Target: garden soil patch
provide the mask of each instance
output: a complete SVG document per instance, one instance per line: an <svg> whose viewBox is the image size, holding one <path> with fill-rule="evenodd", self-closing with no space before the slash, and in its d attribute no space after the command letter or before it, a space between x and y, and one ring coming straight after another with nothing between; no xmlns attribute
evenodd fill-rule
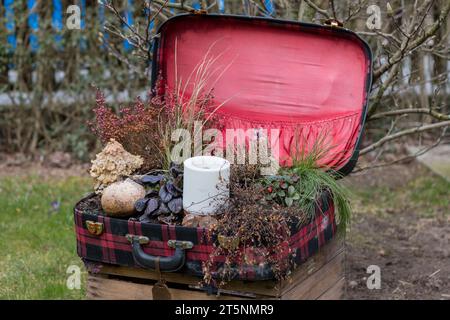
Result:
<svg viewBox="0 0 450 320"><path fill-rule="evenodd" d="M352 189L363 188L370 195L370 191L382 187L384 191L380 194L374 191L370 206L358 204L359 200L355 201L354 216L351 230L347 236L346 274L347 280L346 299L450 299L450 209L448 205L443 207L432 202L412 203L406 193L407 186L419 176L430 176L434 174L414 162L407 165L373 170L362 175L350 177L346 179ZM368 290L367 285L367 277L371 276L366 272L368 265L378 265L381 270L381 290ZM425 207L434 209L432 214L423 215ZM391 206L387 198L391 198L395 205ZM441 179L436 176L431 179Z"/></svg>
<svg viewBox="0 0 450 320"><path fill-rule="evenodd" d="M63 179L72 176L83 176L88 177L89 175L90 163L78 164L72 164L68 167L64 168L57 166L46 158L36 159L30 159L20 154L11 154L13 155L0 154L0 177L12 177L16 176L21 177L29 175L34 175L45 180L54 179Z"/></svg>

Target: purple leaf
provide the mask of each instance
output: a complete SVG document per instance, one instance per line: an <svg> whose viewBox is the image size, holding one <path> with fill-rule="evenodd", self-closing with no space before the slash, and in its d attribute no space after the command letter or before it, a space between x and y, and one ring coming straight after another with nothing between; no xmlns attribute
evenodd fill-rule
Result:
<svg viewBox="0 0 450 320"><path fill-rule="evenodd" d="M168 192L165 186L160 187L159 196L162 202L167 203L173 198L172 194Z"/></svg>
<svg viewBox="0 0 450 320"><path fill-rule="evenodd" d="M158 210L158 214L162 214L164 215L170 213L169 207L164 203L161 203L159 208Z"/></svg>
<svg viewBox="0 0 450 320"><path fill-rule="evenodd" d="M135 205L134 205L137 212L141 212L145 210L146 207L149 200L148 198L142 198L144 199L140 199L135 202Z"/></svg>
<svg viewBox="0 0 450 320"><path fill-rule="evenodd" d="M179 176L179 175L183 174L183 168L181 166L174 164L172 164L169 170L172 176L175 177Z"/></svg>
<svg viewBox="0 0 450 320"><path fill-rule="evenodd" d="M147 204L147 207L145 211L145 215L150 216L153 212L157 210L159 206L159 202L158 199L154 198L150 198Z"/></svg>
<svg viewBox="0 0 450 320"><path fill-rule="evenodd" d="M166 184L166 188L168 192L174 196L179 196L180 194L180 193L177 189L172 182L167 182Z"/></svg>
<svg viewBox="0 0 450 320"><path fill-rule="evenodd" d="M169 209L174 213L177 214L182 211L183 207L183 202L181 196L180 198L176 198L171 200L168 204Z"/></svg>
<svg viewBox="0 0 450 320"><path fill-rule="evenodd" d="M156 184L160 182L164 177L164 175L160 174L156 175L145 175L140 179L142 183L147 184L155 185Z"/></svg>

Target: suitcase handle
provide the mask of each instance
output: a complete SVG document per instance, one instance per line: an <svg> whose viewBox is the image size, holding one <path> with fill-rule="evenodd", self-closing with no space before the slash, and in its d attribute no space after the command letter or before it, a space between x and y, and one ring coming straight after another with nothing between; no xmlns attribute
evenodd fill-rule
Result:
<svg viewBox="0 0 450 320"><path fill-rule="evenodd" d="M185 250L193 248L193 243L189 241L184 241L170 240L167 242L168 246L175 249L174 255L169 257L163 257L150 255L144 252L141 245L149 243L149 238L144 236L139 236L127 234L126 237L130 242L132 246L132 253L135 260L137 262L143 267L155 270L159 267L159 271L170 272L174 272L180 270L184 265L186 257Z"/></svg>

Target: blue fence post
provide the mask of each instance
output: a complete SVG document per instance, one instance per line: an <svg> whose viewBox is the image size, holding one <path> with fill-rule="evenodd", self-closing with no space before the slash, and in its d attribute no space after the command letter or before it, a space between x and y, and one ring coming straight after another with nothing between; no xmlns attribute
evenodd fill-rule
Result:
<svg viewBox="0 0 450 320"><path fill-rule="evenodd" d="M271 16L273 15L274 11L274 6L272 0L262 0L264 1L264 5L266 9L268 14Z"/></svg>
<svg viewBox="0 0 450 320"><path fill-rule="evenodd" d="M131 26L134 22L133 21L133 0L127 0L127 4L124 13L124 18L127 23L127 24ZM129 51L132 50L133 46L132 45L128 40L124 40L123 43L123 44L125 51ZM125 26L124 25L125 33L125 34L129 31L131 31Z"/></svg>
<svg viewBox="0 0 450 320"><path fill-rule="evenodd" d="M52 26L56 33L54 38L55 40L56 46L58 49L62 49L62 37L61 33L63 25L62 16L62 4L61 0L53 0L52 24Z"/></svg>
<svg viewBox="0 0 450 320"><path fill-rule="evenodd" d="M145 13L146 18L148 19L152 17L152 14L150 4L151 0L146 0L146 4ZM154 27L154 21L151 21L149 27L149 32L150 34Z"/></svg>
<svg viewBox="0 0 450 320"><path fill-rule="evenodd" d="M149 19L152 17L152 13L150 5L151 4L151 0L146 0L146 4L145 13L146 18ZM150 36L151 37L153 28L154 28L154 21L151 21L148 28L148 32ZM151 41L151 45L149 47L149 51L152 52L153 50L154 41ZM147 62L147 66L151 68L151 60L150 60L148 61Z"/></svg>
<svg viewBox="0 0 450 320"><path fill-rule="evenodd" d="M225 11L225 0L218 0L218 8L220 13L224 13Z"/></svg>
<svg viewBox="0 0 450 320"><path fill-rule="evenodd" d="M28 0L27 3L27 8L29 12L28 19L28 26L30 27L31 31L30 35L29 36L29 41L31 49L32 52L36 52L39 47L38 37L36 33L38 31L39 27L39 17L35 9L37 1L35 0Z"/></svg>
<svg viewBox="0 0 450 320"><path fill-rule="evenodd" d="M105 9L104 4L103 2L99 2L98 9L99 20L100 28L100 32L102 36L103 40L103 42L101 46L102 49L106 49L107 48L107 44L109 37L109 36L105 31Z"/></svg>
<svg viewBox="0 0 450 320"><path fill-rule="evenodd" d="M80 24L80 28L82 31L85 30L86 24L86 0L79 0L80 5L81 17ZM80 40L80 47L81 51L85 51L87 48L87 42L83 32Z"/></svg>
<svg viewBox="0 0 450 320"><path fill-rule="evenodd" d="M17 43L16 42L15 28L14 13L14 0L6 0L4 1L5 11L5 25L7 32L7 41L10 47L9 50L10 52L14 52L16 48Z"/></svg>
<svg viewBox="0 0 450 320"><path fill-rule="evenodd" d="M199 10L201 9L201 5L199 0L196 0L192 5L192 6L195 10Z"/></svg>
<svg viewBox="0 0 450 320"><path fill-rule="evenodd" d="M81 17L80 26L81 30L83 30L85 29L86 21L85 22L86 16L86 0L80 0Z"/></svg>

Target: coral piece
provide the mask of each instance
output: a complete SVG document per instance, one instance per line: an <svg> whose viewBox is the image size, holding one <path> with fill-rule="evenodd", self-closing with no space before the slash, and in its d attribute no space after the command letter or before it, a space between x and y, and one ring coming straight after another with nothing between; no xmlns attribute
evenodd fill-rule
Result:
<svg viewBox="0 0 450 320"><path fill-rule="evenodd" d="M117 181L122 176L128 176L141 167L143 163L143 157L133 155L125 150L121 144L113 139L111 139L102 151L96 155L96 159L92 161L92 166L90 172L91 177L95 179L95 184L94 188L97 193L102 193L102 190L109 185Z"/></svg>

